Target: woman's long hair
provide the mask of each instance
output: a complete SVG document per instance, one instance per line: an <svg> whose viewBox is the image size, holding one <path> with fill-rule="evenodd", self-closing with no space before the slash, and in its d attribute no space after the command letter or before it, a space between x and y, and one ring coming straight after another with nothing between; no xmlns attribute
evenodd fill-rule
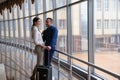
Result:
<svg viewBox="0 0 120 80"><path fill-rule="evenodd" d="M32 40L34 38L33 29L35 25L35 21L36 23L40 18L39 17L35 17L33 20L33 24L31 28L32 36Z"/></svg>

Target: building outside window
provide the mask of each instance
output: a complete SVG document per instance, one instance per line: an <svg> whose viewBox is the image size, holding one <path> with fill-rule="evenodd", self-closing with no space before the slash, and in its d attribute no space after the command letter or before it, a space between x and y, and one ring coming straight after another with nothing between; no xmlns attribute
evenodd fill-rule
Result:
<svg viewBox="0 0 120 80"><path fill-rule="evenodd" d="M118 6L118 10L120 13L120 6ZM118 5L120 5L120 0L118 0Z"/></svg>
<svg viewBox="0 0 120 80"><path fill-rule="evenodd" d="M114 29L116 28L116 25L115 20L111 20L111 28Z"/></svg>
<svg viewBox="0 0 120 80"><path fill-rule="evenodd" d="M104 0L104 10L107 11L108 11L109 7L109 0Z"/></svg>
<svg viewBox="0 0 120 80"><path fill-rule="evenodd" d="M118 27L120 30L120 20L118 20Z"/></svg>
<svg viewBox="0 0 120 80"><path fill-rule="evenodd" d="M111 43L115 43L115 37L111 37Z"/></svg>
<svg viewBox="0 0 120 80"><path fill-rule="evenodd" d="M117 43L119 43L120 41L120 36L117 36Z"/></svg>
<svg viewBox="0 0 120 80"><path fill-rule="evenodd" d="M96 0L97 11L101 11L101 0Z"/></svg>
<svg viewBox="0 0 120 80"><path fill-rule="evenodd" d="M66 51L66 44L67 46L66 41L66 37L64 36L60 36L59 40L58 44L59 42L59 50Z"/></svg>
<svg viewBox="0 0 120 80"><path fill-rule="evenodd" d="M47 11L53 9L53 0L46 0L46 9Z"/></svg>
<svg viewBox="0 0 120 80"><path fill-rule="evenodd" d="M108 20L104 20L104 29L108 29L108 25L109 21Z"/></svg>
<svg viewBox="0 0 120 80"><path fill-rule="evenodd" d="M66 4L66 0L56 0L56 5L57 3L56 7L60 7L65 5Z"/></svg>
<svg viewBox="0 0 120 80"><path fill-rule="evenodd" d="M97 29L100 29L101 27L101 20L97 20Z"/></svg>
<svg viewBox="0 0 120 80"><path fill-rule="evenodd" d="M117 0L110 0L111 2L110 6L111 8L110 7L111 11L115 11L116 7L115 9L116 1Z"/></svg>
<svg viewBox="0 0 120 80"><path fill-rule="evenodd" d="M58 25L59 29L65 29L66 27L66 20L64 19L60 19L59 22L59 27Z"/></svg>

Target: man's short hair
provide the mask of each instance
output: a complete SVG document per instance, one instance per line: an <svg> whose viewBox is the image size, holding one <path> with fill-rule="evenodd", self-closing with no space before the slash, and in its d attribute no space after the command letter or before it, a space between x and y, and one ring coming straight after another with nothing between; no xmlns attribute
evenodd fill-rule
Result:
<svg viewBox="0 0 120 80"><path fill-rule="evenodd" d="M53 19L49 17L45 20L51 20L49 21L53 22Z"/></svg>

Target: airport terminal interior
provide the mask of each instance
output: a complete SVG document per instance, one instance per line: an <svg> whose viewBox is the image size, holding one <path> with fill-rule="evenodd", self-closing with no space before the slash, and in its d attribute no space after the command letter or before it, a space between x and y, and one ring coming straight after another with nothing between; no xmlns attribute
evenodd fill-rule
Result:
<svg viewBox="0 0 120 80"><path fill-rule="evenodd" d="M120 0L0 0L0 80L31 80L30 78L32 74L34 68L37 62L37 56L35 52L35 45L32 39L32 35L31 28L33 24L33 18L37 16L40 18L40 25L38 29L41 33L47 29L46 24L46 18L53 18L53 24L58 30L58 35L56 47L51 66L52 67L51 78L45 80L120 80L120 62L119 64L120 56ZM41 76L36 74L35 80L40 80Z"/></svg>

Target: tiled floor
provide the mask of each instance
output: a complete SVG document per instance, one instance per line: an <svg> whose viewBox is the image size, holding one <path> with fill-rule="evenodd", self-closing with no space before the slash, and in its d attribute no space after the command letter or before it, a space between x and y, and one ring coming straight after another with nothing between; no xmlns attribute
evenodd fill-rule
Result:
<svg viewBox="0 0 120 80"><path fill-rule="evenodd" d="M5 68L4 64L0 64L0 80L6 80L6 77Z"/></svg>

